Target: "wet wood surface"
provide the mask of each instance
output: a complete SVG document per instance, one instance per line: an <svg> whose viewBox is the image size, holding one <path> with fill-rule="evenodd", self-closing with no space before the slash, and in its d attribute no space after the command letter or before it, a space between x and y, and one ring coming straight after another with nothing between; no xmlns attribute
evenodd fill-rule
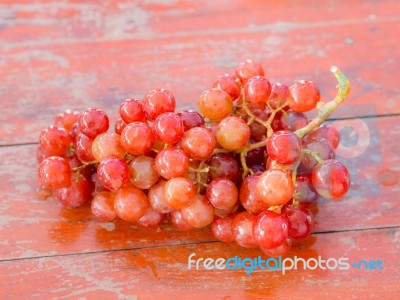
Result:
<svg viewBox="0 0 400 300"><path fill-rule="evenodd" d="M320 1L313 3L306 1L165 1L158 0L126 1L109 0L100 5L89 1L2 1L0 6L0 299L90 299L221 298L225 299L280 298L293 299L350 298L365 299L370 297L395 299L400 296L399 249L400 227L400 90L398 82L400 66L400 3L396 1ZM289 84L297 79L312 79L320 85L324 100L335 96L335 81L329 72L329 66L335 64L345 72L352 84L350 99L331 117L336 126L349 127L341 132L344 149L339 157L351 170L352 184L350 193L340 202L322 201L316 210L316 233L306 241L295 245L287 257L317 258L321 257L347 257L352 261L381 259L384 270L359 270L353 267L348 270L290 270L284 275L277 271L256 270L248 276L244 270L188 270L188 256L193 252L199 257L258 257L263 252L217 242L208 229L181 233L168 224L163 224L160 230L143 228L121 221L102 223L93 219L88 205L77 209L65 209L55 199L41 200L36 196L37 180L36 144L40 130L53 122L55 115L67 108L80 110L93 105L103 108L115 119L119 103L125 98L135 96L140 98L151 89L165 87L173 91L181 108L194 106L201 91L208 88L218 74L231 71L243 58L253 58L264 64L268 79ZM365 147L356 141L369 139Z"/></svg>

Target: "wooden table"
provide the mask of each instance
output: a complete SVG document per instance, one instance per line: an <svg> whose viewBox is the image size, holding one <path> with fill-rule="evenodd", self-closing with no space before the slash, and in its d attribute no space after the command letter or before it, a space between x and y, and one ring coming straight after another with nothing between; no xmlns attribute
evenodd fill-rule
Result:
<svg viewBox="0 0 400 300"><path fill-rule="evenodd" d="M0 5L0 215L0 299L135 299L222 298L226 299L277 298L291 299L372 298L399 299L400 201L400 141L400 2L395 0L369 1L226 1L169 1L157 0L123 1L74 1L43 0L39 1L1 0ZM55 199L39 200L34 192L38 185L36 156L37 140L40 130L53 122L54 115L68 108L80 110L90 106L102 107L115 119L120 101L128 97L141 97L151 89L163 87L173 90L182 107L194 107L198 95L211 84L217 75L231 71L246 57L263 62L269 79L289 84L299 79L310 79L318 82L325 100L334 97L336 82L329 72L329 65L336 64L348 76L352 84L351 97L334 116L337 125L349 125L342 132L342 143L351 150L342 158L352 171L352 191L340 202L325 201L319 204L314 235L294 247L287 257L318 258L349 258L350 262L383 260L383 270L360 270L352 267L348 270L291 270L286 273L257 270L247 276L243 270L187 270L188 256L193 252L198 257L258 257L260 250L246 250L235 245L218 243L207 229L190 232L180 232L165 224L161 229L145 229L123 222L101 223L93 219L88 205L78 209L65 209ZM369 136L366 147L360 145Z"/></svg>

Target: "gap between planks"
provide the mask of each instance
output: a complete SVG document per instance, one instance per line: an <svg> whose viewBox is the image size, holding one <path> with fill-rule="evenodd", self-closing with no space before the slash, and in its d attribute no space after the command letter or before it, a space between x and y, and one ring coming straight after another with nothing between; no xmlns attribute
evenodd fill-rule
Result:
<svg viewBox="0 0 400 300"><path fill-rule="evenodd" d="M378 118L395 117L400 117L400 113L394 113L392 114L370 115L360 116L349 117L339 118L329 118L325 120L327 121L334 121L343 120L362 119ZM39 143L37 142L25 142L25 143L5 144L0 144L0 147L6 147L23 146L36 145Z"/></svg>
<svg viewBox="0 0 400 300"><path fill-rule="evenodd" d="M49 255L36 256L28 257L17 258L5 259L0 259L0 263L3 263L17 261L21 261L38 259L60 257L65 257L81 255L118 252L121 251L129 251L147 249L152 249L170 247L175 247L206 244L218 243L222 243L217 240L208 240L210 241L193 242L183 243L179 243L171 245L159 245L136 247L127 247L115 249L102 250L96 251L78 252L61 254ZM333 234L347 232L355 232L366 231L379 230L396 229L400 229L400 226L383 226L379 227L361 228L340 230L324 231L313 232L312 234L320 235L323 234Z"/></svg>

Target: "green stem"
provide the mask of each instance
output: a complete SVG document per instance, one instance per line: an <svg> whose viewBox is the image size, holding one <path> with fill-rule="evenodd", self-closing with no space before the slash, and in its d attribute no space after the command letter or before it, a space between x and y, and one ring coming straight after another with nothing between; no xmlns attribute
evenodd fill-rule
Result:
<svg viewBox="0 0 400 300"><path fill-rule="evenodd" d="M317 159L317 161L320 165L323 161L319 156L318 154L308 149L303 149L302 151L303 153L311 155L316 161Z"/></svg>
<svg viewBox="0 0 400 300"><path fill-rule="evenodd" d="M240 158L243 170L243 178L245 178L249 172L253 174L253 171L247 167L246 158L248 152L261 147L265 147L267 142L267 139L266 139L259 142L245 146L236 151L238 153L240 153Z"/></svg>
<svg viewBox="0 0 400 300"><path fill-rule="evenodd" d="M205 170L209 171L209 169L208 167L204 168L205 162L206 161L201 161L197 169L195 169L196 175L197 193L198 195L200 192L202 184L204 187L204 183L202 182L201 173Z"/></svg>
<svg viewBox="0 0 400 300"><path fill-rule="evenodd" d="M332 113L344 100L349 94L350 84L346 76L336 67L332 66L330 69L333 74L336 78L339 84L338 87L338 92L335 98L331 101L326 103L322 102L318 102L317 105L318 113L317 117L312 120L309 124L295 132L298 137L302 138L308 133L314 129L320 126L324 120L328 118Z"/></svg>
<svg viewBox="0 0 400 300"><path fill-rule="evenodd" d="M75 172L78 171L80 172L81 170L90 165L93 165L97 164L97 161L92 161L94 162L85 163L80 166L71 168L71 171Z"/></svg>

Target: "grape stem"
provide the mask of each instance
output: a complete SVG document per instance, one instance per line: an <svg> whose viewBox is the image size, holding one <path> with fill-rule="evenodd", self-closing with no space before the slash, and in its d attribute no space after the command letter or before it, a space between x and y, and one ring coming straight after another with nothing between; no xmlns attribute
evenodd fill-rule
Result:
<svg viewBox="0 0 400 300"><path fill-rule="evenodd" d="M282 105L276 109L272 109L268 102L267 103L268 108L270 109L271 113L267 121L264 121L254 115L247 105L247 102L245 98L243 98L243 102L242 107L245 112L250 118L248 122L247 121L247 125L250 125L255 121L267 128L267 135L268 139L273 134L273 130L271 124L277 112L281 111L288 103L287 102Z"/></svg>
<svg viewBox="0 0 400 300"><path fill-rule="evenodd" d="M266 137L266 139L256 143L245 146L236 151L238 153L240 153L240 159L243 170L243 178L245 178L249 172L253 175L253 171L247 167L246 158L248 152L261 147L265 147L268 139Z"/></svg>
<svg viewBox="0 0 400 300"><path fill-rule="evenodd" d="M336 67L332 66L330 70L336 78L338 82L338 92L336 96L332 101L325 103L321 101L317 103L318 115L309 124L302 128L295 131L296 135L301 139L308 133L321 125L344 100L349 95L350 84L346 76ZM245 178L248 173L254 174L252 170L247 167L246 158L248 152L261 147L265 147L269 138L271 137L274 132L271 125L277 112L281 111L288 103L286 102L276 109L271 108L267 101L267 105L271 112L271 113L267 121L264 121L254 115L253 113L247 105L246 97L243 97L242 109L250 118L248 122L248 125L255 121L267 128L267 137L263 140L259 142L245 146L236 151L236 153L240 153L240 159L243 170L243 178ZM320 164L321 160L316 153L306 151L302 152L312 155ZM229 152L220 148L216 148L213 153ZM293 167L294 175L298 165Z"/></svg>
<svg viewBox="0 0 400 300"><path fill-rule="evenodd" d="M189 166L189 171L194 172L204 173L208 173L209 171L209 167L201 168L203 169L198 169L190 167Z"/></svg>
<svg viewBox="0 0 400 300"><path fill-rule="evenodd" d="M323 161L316 152L314 152L308 149L304 149L302 150L303 154L308 154L312 156L319 164L323 163Z"/></svg>
<svg viewBox="0 0 400 300"><path fill-rule="evenodd" d="M86 167L90 165L94 165L97 164L97 161L92 161L94 162L84 163L80 166L75 167L71 168L71 171L75 172L79 172Z"/></svg>
<svg viewBox="0 0 400 300"><path fill-rule="evenodd" d="M297 174L297 170L299 166L302 159L302 156L295 164L293 167L292 173L292 177L293 185L295 185L296 181Z"/></svg>
<svg viewBox="0 0 400 300"><path fill-rule="evenodd" d="M347 78L336 66L331 66L330 70L336 78L338 82L338 91L336 97L331 101L326 103L322 102L318 102L317 105L318 113L317 117L312 120L309 124L302 128L297 130L295 133L301 140L306 134L320 126L324 120L328 118L332 113L344 100L348 96L350 88L350 84Z"/></svg>
<svg viewBox="0 0 400 300"><path fill-rule="evenodd" d="M243 95L243 100L242 107L245 112L250 118L249 122L246 124L250 125L254 121L255 121L266 127L267 131L267 137L263 140L257 143L245 146L235 152L240 153L240 159L243 170L243 178L245 178L248 173L254 174L253 170L248 168L246 161L246 157L248 152L261 147L265 147L269 138L271 137L274 132L272 128L271 124L275 117L276 113L282 110L288 103L286 102L280 106L276 109L272 109L272 108L267 101L268 108L270 109L271 113L267 121L264 121L255 116L247 105L247 100Z"/></svg>
<svg viewBox="0 0 400 300"><path fill-rule="evenodd" d="M282 213L281 212L281 208L282 210L283 205L278 205L280 206L271 206L267 209L270 211L272 211L278 214Z"/></svg>
<svg viewBox="0 0 400 300"><path fill-rule="evenodd" d="M132 154L128 153L127 153L124 158L127 164L128 164L135 158Z"/></svg>
<svg viewBox="0 0 400 300"><path fill-rule="evenodd" d="M206 185L202 182L201 173L210 171L208 167L204 167L205 163L205 161L201 161L197 169L189 167L196 173L197 195L198 194L200 193L201 187L202 186Z"/></svg>
<svg viewBox="0 0 400 300"><path fill-rule="evenodd" d="M212 155L213 155L221 153L229 153L229 151L225 149L221 148L215 148L213 151Z"/></svg>

